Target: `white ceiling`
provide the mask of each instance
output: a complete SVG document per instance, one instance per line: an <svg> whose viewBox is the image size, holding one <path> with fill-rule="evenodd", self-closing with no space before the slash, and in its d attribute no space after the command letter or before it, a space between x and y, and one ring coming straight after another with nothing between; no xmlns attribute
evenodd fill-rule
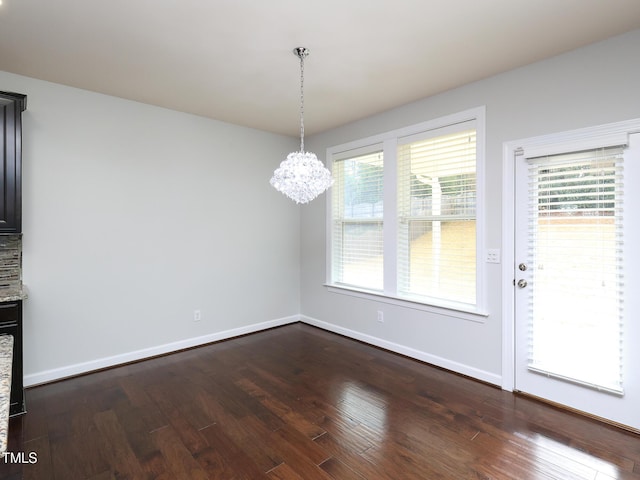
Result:
<svg viewBox="0 0 640 480"><path fill-rule="evenodd" d="M299 62L291 50L302 45L311 51L305 63L305 133L320 132L434 94L640 27L640 0L133 0L0 0L0 70L11 72L295 137L298 133Z"/></svg>

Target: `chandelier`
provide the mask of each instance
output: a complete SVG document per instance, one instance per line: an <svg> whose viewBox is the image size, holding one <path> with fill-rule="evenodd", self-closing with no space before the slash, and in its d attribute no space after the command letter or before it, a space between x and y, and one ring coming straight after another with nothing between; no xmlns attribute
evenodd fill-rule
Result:
<svg viewBox="0 0 640 480"><path fill-rule="evenodd" d="M309 54L308 48L298 47L292 51L300 60L300 152L291 152L275 171L270 181L272 186L298 204L305 204L312 200L329 188L333 182L330 171L318 159L314 153L304 151L304 60Z"/></svg>

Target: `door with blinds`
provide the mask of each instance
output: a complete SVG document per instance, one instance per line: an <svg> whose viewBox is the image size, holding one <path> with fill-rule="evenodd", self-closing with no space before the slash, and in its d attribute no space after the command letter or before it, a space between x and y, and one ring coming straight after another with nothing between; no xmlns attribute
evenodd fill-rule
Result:
<svg viewBox="0 0 640 480"><path fill-rule="evenodd" d="M515 317L515 389L640 431L640 355L640 343L637 301L633 297L635 273L640 266L635 250L638 244L638 198L630 186L640 181L638 146L639 134L627 136L624 144L585 148L560 148L560 152L541 155L534 149L525 149L515 158L515 257L514 261Z"/></svg>

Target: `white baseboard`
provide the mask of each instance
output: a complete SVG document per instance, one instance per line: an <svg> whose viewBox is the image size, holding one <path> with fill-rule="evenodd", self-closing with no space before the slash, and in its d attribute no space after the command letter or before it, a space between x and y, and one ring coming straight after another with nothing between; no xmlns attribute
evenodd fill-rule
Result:
<svg viewBox="0 0 640 480"><path fill-rule="evenodd" d="M24 376L24 387L33 386L102 369L169 353L247 334L300 321L300 315L291 316L206 335L192 338L108 357L101 358L90 361L35 373Z"/></svg>
<svg viewBox="0 0 640 480"><path fill-rule="evenodd" d="M336 333L397 353L455 372L498 386L502 385L502 379L500 375L485 371L463 364L402 345L398 344L376 337L365 334L336 325L306 316L302 315L299 318L301 322L329 331Z"/></svg>
<svg viewBox="0 0 640 480"><path fill-rule="evenodd" d="M303 315L293 315L291 316L183 340L117 355L30 374L24 376L24 383L25 387L33 386L128 363L174 352L184 349L195 347L300 321L319 328L339 334L455 372L498 386L502 384L501 376L402 345Z"/></svg>

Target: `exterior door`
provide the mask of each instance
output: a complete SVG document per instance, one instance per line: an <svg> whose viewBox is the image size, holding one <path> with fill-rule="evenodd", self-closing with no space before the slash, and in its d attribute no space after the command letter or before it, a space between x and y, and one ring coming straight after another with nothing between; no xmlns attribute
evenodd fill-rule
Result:
<svg viewBox="0 0 640 480"><path fill-rule="evenodd" d="M636 185L640 182L640 134L632 134L624 146L560 148L561 153L538 155L539 151L525 149L515 157L515 242L514 275L515 348L514 385L516 390L640 431L640 335L637 285L640 256L635 252L640 244L638 232L640 199Z"/></svg>

